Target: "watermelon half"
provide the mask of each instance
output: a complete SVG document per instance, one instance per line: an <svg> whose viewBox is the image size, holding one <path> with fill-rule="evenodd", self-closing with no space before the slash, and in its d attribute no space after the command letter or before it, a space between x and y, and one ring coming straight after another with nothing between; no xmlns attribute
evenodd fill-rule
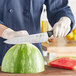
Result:
<svg viewBox="0 0 76 76"><path fill-rule="evenodd" d="M2 66L1 70L4 72L15 73L36 73L43 72L45 70L44 61L43 57L38 48L31 44L22 44L18 45L19 44L15 45L7 51L7 52L4 57L2 62Z"/></svg>
<svg viewBox="0 0 76 76"><path fill-rule="evenodd" d="M60 68L73 70L76 70L76 59L74 58L67 57L63 57L61 58L55 59L49 62L48 61L48 66Z"/></svg>

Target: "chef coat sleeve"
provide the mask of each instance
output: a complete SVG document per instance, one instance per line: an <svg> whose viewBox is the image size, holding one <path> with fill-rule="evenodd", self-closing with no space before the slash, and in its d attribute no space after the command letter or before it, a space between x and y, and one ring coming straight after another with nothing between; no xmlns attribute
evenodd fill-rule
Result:
<svg viewBox="0 0 76 76"><path fill-rule="evenodd" d="M0 24L5 25L1 20L0 19Z"/></svg>
<svg viewBox="0 0 76 76"><path fill-rule="evenodd" d="M54 24L59 21L60 18L64 16L69 17L71 20L71 28L70 33L72 30L75 22L74 17L70 8L68 5L68 0L45 0L45 2L47 10L47 14L48 20L52 27L53 27ZM67 25L66 24L66 26L67 26Z"/></svg>

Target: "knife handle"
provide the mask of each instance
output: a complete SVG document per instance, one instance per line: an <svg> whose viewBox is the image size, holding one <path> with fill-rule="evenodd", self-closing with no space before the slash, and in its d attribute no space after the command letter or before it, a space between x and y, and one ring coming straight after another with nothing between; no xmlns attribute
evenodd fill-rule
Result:
<svg viewBox="0 0 76 76"><path fill-rule="evenodd" d="M53 30L49 31L47 31L48 37L51 37L53 34Z"/></svg>

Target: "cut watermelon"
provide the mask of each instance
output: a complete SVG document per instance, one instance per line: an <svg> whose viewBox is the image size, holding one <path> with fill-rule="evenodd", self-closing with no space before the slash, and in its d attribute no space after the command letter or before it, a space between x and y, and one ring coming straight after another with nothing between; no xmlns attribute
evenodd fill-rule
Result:
<svg viewBox="0 0 76 76"><path fill-rule="evenodd" d="M15 73L36 73L43 72L45 69L44 60L41 53L37 47L31 44L27 43L28 44L23 44L17 45L19 44L15 45L8 50L3 59L2 64L1 70L4 72Z"/></svg>
<svg viewBox="0 0 76 76"><path fill-rule="evenodd" d="M61 68L65 69L76 70L76 59L74 58L67 57L63 57L61 58L55 59L49 62L48 61L48 66Z"/></svg>

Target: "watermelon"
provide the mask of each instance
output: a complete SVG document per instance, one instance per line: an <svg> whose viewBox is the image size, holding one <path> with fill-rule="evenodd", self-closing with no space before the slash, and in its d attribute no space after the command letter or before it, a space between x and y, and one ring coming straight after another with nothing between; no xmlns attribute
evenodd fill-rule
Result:
<svg viewBox="0 0 76 76"><path fill-rule="evenodd" d="M76 59L75 58L65 57L61 57L63 58L58 58L48 62L48 66L60 68L73 70L76 70Z"/></svg>
<svg viewBox="0 0 76 76"><path fill-rule="evenodd" d="M8 50L3 59L2 64L1 70L4 72L15 73L36 73L43 72L45 70L44 61L43 57L41 53L37 47L31 44L27 43L28 44L18 44L13 46L13 47Z"/></svg>

